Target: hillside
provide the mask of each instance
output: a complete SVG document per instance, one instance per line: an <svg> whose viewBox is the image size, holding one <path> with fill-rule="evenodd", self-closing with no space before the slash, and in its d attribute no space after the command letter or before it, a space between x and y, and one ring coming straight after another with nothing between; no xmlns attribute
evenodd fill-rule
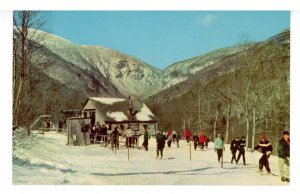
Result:
<svg viewBox="0 0 300 194"><path fill-rule="evenodd" d="M71 88L75 88L80 91L84 90L84 95L89 96L94 95L99 96L108 95L113 96L117 96L121 94L126 96L130 95L137 96L142 96L147 91L152 91L155 87L160 76L161 71L136 58L111 49L98 46L92 46L78 45L55 35L44 32L38 32L41 33L46 33L45 38L37 43L41 44L45 48L45 52L41 53L39 57L43 57L48 61L52 61L53 67L44 72L54 79L57 80ZM64 70L66 69L70 69L69 73ZM72 76L75 80L70 81ZM67 75L69 77L61 76L63 75ZM77 73L77 76L72 75Z"/></svg>
<svg viewBox="0 0 300 194"><path fill-rule="evenodd" d="M149 97L146 101L151 110L160 118L159 123L159 128L164 130L171 129L175 129L181 131L183 127L188 128L196 132L200 129L205 130L208 135L213 137L214 133L218 133L227 134L227 142L237 134L252 137L253 119L255 117L255 124L256 132L263 132L268 134L273 142L277 142L281 132L285 127L289 127L289 70L290 58L289 31L285 31L272 37L265 41L252 45L237 53L222 57L213 64L192 75L185 81L161 91L156 94ZM254 116L252 111L256 111Z"/></svg>

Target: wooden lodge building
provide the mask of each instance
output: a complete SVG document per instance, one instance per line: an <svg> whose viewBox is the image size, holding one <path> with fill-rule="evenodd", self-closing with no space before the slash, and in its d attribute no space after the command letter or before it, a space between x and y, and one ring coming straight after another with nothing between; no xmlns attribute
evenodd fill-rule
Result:
<svg viewBox="0 0 300 194"><path fill-rule="evenodd" d="M93 97L88 98L81 111L83 118L91 118L91 124L94 125L98 123L101 125L103 124L107 125L109 131L113 129L117 125L122 129L120 130L126 129L128 126L135 131L139 131L143 134L143 125L147 125L150 130L156 133L157 127L157 119L151 111L142 101L138 99L124 98L109 98Z"/></svg>
<svg viewBox="0 0 300 194"><path fill-rule="evenodd" d="M83 124L88 124L95 125L98 123L101 125L105 124L108 128L108 134L110 134L116 125L121 131L130 127L138 136L144 133L144 125L147 125L147 127L152 133L156 133L157 127L157 119L151 111L142 101L138 99L124 98L111 98L93 97L89 97L85 103L81 110L81 115L78 117L73 117L67 118L67 126L69 132L69 136L68 145L72 145L75 138L77 142L77 145L89 145L90 143L88 138L90 131L86 133L82 133L81 129Z"/></svg>

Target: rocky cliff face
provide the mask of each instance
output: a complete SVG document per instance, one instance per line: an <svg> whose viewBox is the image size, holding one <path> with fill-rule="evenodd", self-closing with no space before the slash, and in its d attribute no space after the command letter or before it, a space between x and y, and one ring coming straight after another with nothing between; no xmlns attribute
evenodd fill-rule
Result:
<svg viewBox="0 0 300 194"><path fill-rule="evenodd" d="M38 42L42 47L35 56L35 61L39 63L47 61L51 63L50 67L45 69L44 72L50 77L73 89L83 92L87 96L108 96L131 95L141 97L146 93L154 90L161 76L161 71L136 58L111 49L98 46L91 46L77 45L69 41L54 35L47 33L44 40ZM38 32L42 34L46 32Z"/></svg>

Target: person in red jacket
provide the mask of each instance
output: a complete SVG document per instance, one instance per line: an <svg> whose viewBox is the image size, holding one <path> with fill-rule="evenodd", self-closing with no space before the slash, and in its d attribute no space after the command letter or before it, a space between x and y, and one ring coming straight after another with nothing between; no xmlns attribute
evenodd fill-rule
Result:
<svg viewBox="0 0 300 194"><path fill-rule="evenodd" d="M204 148L204 147L206 140L206 136L205 136L203 131L202 130L199 134L199 141L200 149L203 150Z"/></svg>
<svg viewBox="0 0 300 194"><path fill-rule="evenodd" d="M184 136L186 139L187 143L189 143L191 135L191 133L189 129L185 129L184 132Z"/></svg>

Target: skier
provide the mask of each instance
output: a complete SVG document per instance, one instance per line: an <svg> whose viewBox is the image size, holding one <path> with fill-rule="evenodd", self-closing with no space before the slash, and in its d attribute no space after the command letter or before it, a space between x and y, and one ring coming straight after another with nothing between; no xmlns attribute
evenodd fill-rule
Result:
<svg viewBox="0 0 300 194"><path fill-rule="evenodd" d="M178 135L176 131L174 129L172 132L173 143L175 143L177 136Z"/></svg>
<svg viewBox="0 0 300 194"><path fill-rule="evenodd" d="M277 147L278 155L278 163L281 179L282 182L287 181L285 182L290 182L290 142L289 133L288 131L284 131L282 136L283 136L279 143Z"/></svg>
<svg viewBox="0 0 300 194"><path fill-rule="evenodd" d="M230 149L232 153L232 156L231 163L233 163L233 160L237 163L236 153L239 147L239 137L237 137L231 141Z"/></svg>
<svg viewBox="0 0 300 194"><path fill-rule="evenodd" d="M96 138L99 143L101 140L102 129L101 128L99 124L97 124L96 127Z"/></svg>
<svg viewBox="0 0 300 194"><path fill-rule="evenodd" d="M223 148L224 150L223 142L221 138L221 134L218 134L218 136L215 140L215 151L217 152L218 160L219 164L220 162L221 157L223 157Z"/></svg>
<svg viewBox="0 0 300 194"><path fill-rule="evenodd" d="M208 148L208 143L209 143L211 138L209 137L204 136L206 137L205 146L207 150Z"/></svg>
<svg viewBox="0 0 300 194"><path fill-rule="evenodd" d="M202 130L199 134L199 145L201 149L202 150L203 150L205 145L206 139L206 138L203 131Z"/></svg>
<svg viewBox="0 0 300 194"><path fill-rule="evenodd" d="M112 148L115 147L115 148L119 148L119 140L118 142L120 134L117 127L115 127L113 132L110 134L112 142Z"/></svg>
<svg viewBox="0 0 300 194"><path fill-rule="evenodd" d="M167 140L167 144L170 149L173 139L173 138L172 134L170 135L168 135Z"/></svg>
<svg viewBox="0 0 300 194"><path fill-rule="evenodd" d="M193 136L194 146L195 151L197 148L197 146L199 142L198 143L199 139L196 133L195 132Z"/></svg>
<svg viewBox="0 0 300 194"><path fill-rule="evenodd" d="M176 139L177 148L179 148L179 144L180 136L181 135L177 134Z"/></svg>
<svg viewBox="0 0 300 194"><path fill-rule="evenodd" d="M237 165L241 156L243 157L243 164L246 165L245 155L245 151L246 141L244 136L242 136L238 143L238 150L239 152L238 157L236 161L236 163Z"/></svg>
<svg viewBox="0 0 300 194"><path fill-rule="evenodd" d="M157 148L157 155L156 159L158 159L159 155L159 152L161 156L160 159L164 158L163 157L163 151L165 144L166 136L160 133L162 132L158 131L156 136Z"/></svg>
<svg viewBox="0 0 300 194"><path fill-rule="evenodd" d="M126 143L126 147L131 147L132 143L132 131L130 127L128 127L125 131Z"/></svg>
<svg viewBox="0 0 300 194"><path fill-rule="evenodd" d="M185 129L184 132L184 136L186 139L187 143L189 143L190 139L191 133L189 129Z"/></svg>
<svg viewBox="0 0 300 194"><path fill-rule="evenodd" d="M145 130L144 135L144 139L143 146L144 146L146 151L148 151L148 145L149 135L146 124L144 127L144 132Z"/></svg>
<svg viewBox="0 0 300 194"><path fill-rule="evenodd" d="M255 150L261 149L262 154L263 154L261 158L259 160L259 171L261 175L263 172L263 167L265 167L267 171L267 174L271 174L271 170L270 170L268 158L270 157L271 153L273 150L273 148L270 142L266 140L268 139L266 137L263 133L260 138L260 141L257 146L254 147L254 150L251 150L252 153Z"/></svg>
<svg viewBox="0 0 300 194"><path fill-rule="evenodd" d="M107 136L106 138L108 128L107 127L107 126L103 124L102 127L102 132L101 130L103 136L104 134L105 137L103 139L104 142L107 142Z"/></svg>

